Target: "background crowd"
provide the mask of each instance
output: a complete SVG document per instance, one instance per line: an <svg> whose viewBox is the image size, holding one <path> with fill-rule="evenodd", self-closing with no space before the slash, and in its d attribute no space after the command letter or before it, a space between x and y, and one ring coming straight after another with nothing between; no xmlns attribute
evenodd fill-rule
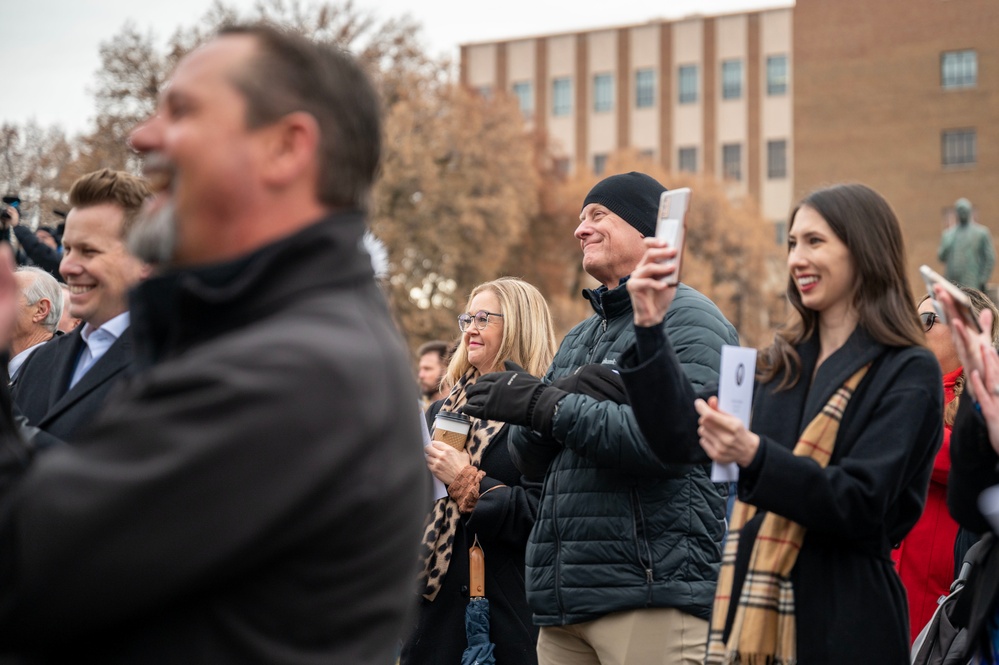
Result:
<svg viewBox="0 0 999 665"><path fill-rule="evenodd" d="M999 508L978 496L999 482L999 314L984 291L994 258L990 236L973 223L970 202L957 201L958 223L941 238L939 258L970 301L983 331L969 330L948 293L912 299L900 224L888 200L862 184L838 184L807 194L789 214L786 265L787 321L760 352L751 422L722 411L717 400L721 348L740 343L739 332L707 295L673 281L679 250L654 237L663 182L636 170L603 178L577 202L580 266L596 285L581 292L590 314L558 341L551 306L529 280L498 275L472 288L457 319L458 337L421 345L411 362L361 241L381 147L380 105L369 79L351 56L268 25L230 26L181 60L153 115L133 129L129 144L145 158L144 177L104 167L74 181L64 224L30 231L21 222L16 197L8 197L0 269L0 334L8 350L0 465L0 651L18 662L71 662L80 652L99 662L461 663L480 637L498 663L908 663L911 644L946 594L968 548L993 530ZM999 556L991 548L969 582L966 657L996 658ZM488 601L490 627L475 637L465 625L477 591ZM711 465L735 463L736 483L713 482ZM459 441L443 434L442 417L467 425ZM445 491L431 501L432 477Z"/></svg>

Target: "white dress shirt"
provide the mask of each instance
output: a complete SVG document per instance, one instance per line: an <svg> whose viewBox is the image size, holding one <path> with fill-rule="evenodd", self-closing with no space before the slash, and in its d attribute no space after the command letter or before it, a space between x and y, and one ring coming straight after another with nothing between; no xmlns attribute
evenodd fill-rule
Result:
<svg viewBox="0 0 999 665"><path fill-rule="evenodd" d="M15 381L23 364L30 356L37 349L46 342L43 341L25 349L10 359L8 366L8 376L11 383Z"/></svg>

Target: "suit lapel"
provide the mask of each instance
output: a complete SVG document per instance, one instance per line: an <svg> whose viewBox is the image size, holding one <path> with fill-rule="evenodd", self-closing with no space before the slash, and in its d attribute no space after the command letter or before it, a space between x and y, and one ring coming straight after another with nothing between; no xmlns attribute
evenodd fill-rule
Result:
<svg viewBox="0 0 999 665"><path fill-rule="evenodd" d="M131 328L129 327L112 345L105 353L81 378L78 383L56 400L38 425L42 428L51 420L107 382L116 378L129 363L131 356ZM72 354L74 361L69 363L68 368L63 368L59 376L62 386L68 385L75 367L75 359L78 354Z"/></svg>
<svg viewBox="0 0 999 665"><path fill-rule="evenodd" d="M78 325L62 344L60 356L53 369L53 379L49 385L50 394L48 403L53 406L65 395L75 369L76 363L84 344L81 333L84 325ZM22 375L26 368L22 367ZM32 360L35 354L28 361Z"/></svg>

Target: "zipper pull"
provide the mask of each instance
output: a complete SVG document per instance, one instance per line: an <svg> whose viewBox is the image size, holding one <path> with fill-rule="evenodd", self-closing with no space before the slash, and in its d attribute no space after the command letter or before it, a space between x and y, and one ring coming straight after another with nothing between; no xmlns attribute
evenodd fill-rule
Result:
<svg viewBox="0 0 999 665"><path fill-rule="evenodd" d="M646 568L648 569L645 569L647 580L649 584L653 583L653 570L650 568Z"/></svg>

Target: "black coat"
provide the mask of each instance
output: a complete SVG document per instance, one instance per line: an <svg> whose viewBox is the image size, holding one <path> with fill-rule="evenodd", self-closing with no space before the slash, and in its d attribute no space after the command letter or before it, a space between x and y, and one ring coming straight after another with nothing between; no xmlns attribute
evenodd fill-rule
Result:
<svg viewBox="0 0 999 665"><path fill-rule="evenodd" d="M947 494L949 511L956 521L963 527L977 533L985 533L993 530L987 519L982 514L978 505L978 498L982 491L999 483L999 459L989 440L987 428L981 413L975 408L972 396L967 392L961 399L952 432L951 455L951 467Z"/></svg>
<svg viewBox="0 0 999 665"><path fill-rule="evenodd" d="M465 609L468 603L469 567L468 551L477 535L485 559L485 593L490 605L490 639L494 643L497 662L521 665L537 663L536 647L538 628L531 623L531 612L526 599L524 575L524 555L527 539L535 520L542 484L524 479L511 461L507 443L509 426L504 425L487 447L478 467L487 474L480 482L480 498L471 514L458 521L450 563L438 594L433 602L421 598L419 609L412 631L403 649L401 663L405 665L458 665L467 643L464 623ZM440 400L431 406L427 413L428 427L444 403ZM490 488L507 485L484 494Z"/></svg>
<svg viewBox="0 0 999 665"><path fill-rule="evenodd" d="M961 399L951 435L951 468L948 483L948 507L952 515L961 526L977 533L987 533L997 531L979 509L978 498L983 490L999 484L999 458L990 442L986 425L970 394L966 392ZM999 541L993 540L990 550L984 560L972 570L963 595L971 594L967 601L962 597L959 620L964 619L969 630L969 649L982 648L987 650L991 648L988 624L993 619L999 599Z"/></svg>
<svg viewBox="0 0 999 665"><path fill-rule="evenodd" d="M360 214L341 212L235 261L155 277L138 286L131 307L138 373L117 391L97 420L74 445L51 447L21 472L0 448L0 653L14 650L42 663L140 663L283 664L343 663L381 665L392 662L411 600L412 570L430 489L422 453L416 386L405 349L374 279L368 255L359 248L365 222Z"/></svg>
<svg viewBox="0 0 999 665"><path fill-rule="evenodd" d="M53 444L56 440L73 441L86 426L94 420L116 384L128 371L132 358L132 332L130 326L70 390L68 387L84 344L81 325L68 334L57 336L33 352L24 363L13 387L13 397L17 412L26 417L29 424L42 430L44 434L36 436L36 443L43 446Z"/></svg>
<svg viewBox="0 0 999 665"><path fill-rule="evenodd" d="M901 665L908 662L909 633L905 592L889 556L891 547L905 536L922 513L934 458L942 440L942 380L937 360L923 347L893 348L879 344L860 328L814 374L819 348L815 339L798 347L802 360L801 377L791 389L775 391L779 379L756 388L751 429L761 437L760 448L752 463L740 472L739 498L763 511L771 511L802 524L808 530L792 574L795 593L798 659L802 665ZM654 355L629 354L623 375L636 417L648 442L663 460L697 461L706 459L700 447L681 450L668 443L687 440L674 432L697 427L693 390L681 377L672 349L661 335L656 335L660 347ZM873 364L850 401L841 422L831 463L825 468L791 452L801 433L845 380L868 362Z"/></svg>

